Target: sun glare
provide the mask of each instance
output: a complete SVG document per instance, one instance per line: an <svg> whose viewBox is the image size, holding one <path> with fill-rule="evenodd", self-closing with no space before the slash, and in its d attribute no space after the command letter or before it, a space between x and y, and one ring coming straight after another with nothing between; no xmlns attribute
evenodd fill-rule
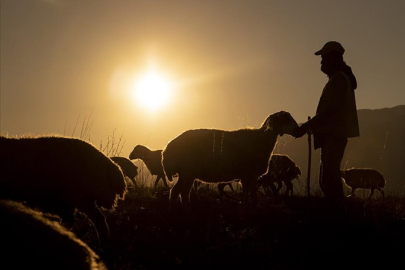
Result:
<svg viewBox="0 0 405 270"><path fill-rule="evenodd" d="M170 99L173 88L173 84L162 74L154 70L150 70L138 78L134 85L133 93L136 103L140 106L150 111L156 111L160 109L167 104Z"/></svg>

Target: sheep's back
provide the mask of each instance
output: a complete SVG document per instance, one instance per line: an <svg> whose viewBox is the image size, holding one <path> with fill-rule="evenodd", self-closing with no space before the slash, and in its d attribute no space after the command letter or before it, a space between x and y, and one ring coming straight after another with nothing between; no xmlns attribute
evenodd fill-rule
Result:
<svg viewBox="0 0 405 270"><path fill-rule="evenodd" d="M370 188L375 187L375 188L379 187L381 188L385 187L386 182L384 176L378 171L373 169L365 168L354 168L348 169L343 171L342 176L345 182L349 187L358 188Z"/></svg>
<svg viewBox="0 0 405 270"><path fill-rule="evenodd" d="M72 232L68 231L57 223L46 219L42 214L31 209L20 203L8 200L0 200L0 215L2 218L0 234L1 243L3 247L1 263L3 267L7 266L14 269L63 269L96 270L107 269L96 253L86 244L75 236Z"/></svg>
<svg viewBox="0 0 405 270"><path fill-rule="evenodd" d="M60 137L41 137L37 138L5 139L0 140L1 147L0 160L1 185L6 191L0 193L7 196L6 192L16 193L34 200L44 201L42 197L55 202L71 203L76 206L81 203L92 199L96 200L99 206L110 208L116 204L117 196L124 197L126 190L126 184L121 169L105 155L90 144L79 139Z"/></svg>
<svg viewBox="0 0 405 270"><path fill-rule="evenodd" d="M241 179L245 177L252 177L256 178L266 171L269 158L276 141L277 136L272 137L262 131L256 130L246 130L228 131L205 129L198 129L196 130L188 130L169 142L163 152L163 165L167 175L173 175L177 173L186 173L195 178L208 182L229 181L235 179Z"/></svg>

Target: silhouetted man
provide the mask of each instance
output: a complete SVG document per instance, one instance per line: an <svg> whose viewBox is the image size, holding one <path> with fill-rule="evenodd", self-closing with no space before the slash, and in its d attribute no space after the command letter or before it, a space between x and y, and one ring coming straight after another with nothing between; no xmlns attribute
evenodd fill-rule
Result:
<svg viewBox="0 0 405 270"><path fill-rule="evenodd" d="M344 153L347 144L348 138L359 136L359 129L355 97L354 91L357 87L356 79L350 67L344 62L343 57L345 50L340 43L333 41L329 41L318 51L314 55L320 55L322 59L321 64L321 71L327 75L329 79L322 92L317 108L315 116L300 126L294 135L297 138L301 137L311 129L314 137L314 149L320 148L320 165L319 184L325 196L335 202L341 202L344 196L342 183L340 173L340 166Z"/></svg>

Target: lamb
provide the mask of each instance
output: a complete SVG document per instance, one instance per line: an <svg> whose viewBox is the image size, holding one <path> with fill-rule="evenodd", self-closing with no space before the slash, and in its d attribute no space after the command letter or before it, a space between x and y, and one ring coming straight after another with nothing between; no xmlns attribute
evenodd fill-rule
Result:
<svg viewBox="0 0 405 270"><path fill-rule="evenodd" d="M38 208L43 212L59 216L66 227L72 228L75 221L75 210L79 211L86 215L95 227L100 243L109 239L109 227L102 209L112 210L117 206L118 200L125 198L127 187L123 173L119 166L104 154L98 150L91 144L81 139L58 136L47 136L15 138L0 136L0 199L9 199L17 201L25 201L27 205L33 208Z"/></svg>
<svg viewBox="0 0 405 270"><path fill-rule="evenodd" d="M48 219L41 213L32 209L21 203L9 200L0 200L0 209L1 225L0 236L2 248L1 261L2 266L12 269L57 269L98 270L107 270L106 266L100 258L87 244L82 241L74 234L56 222Z"/></svg>
<svg viewBox="0 0 405 270"><path fill-rule="evenodd" d="M221 182L217 184L217 188L219 192L220 198L222 198L224 196L230 197L229 196L224 190L228 185L232 192L234 192L234 187L233 189L232 182L234 182L232 181L230 182ZM198 188L203 182L198 181L194 181L194 190L197 190ZM237 180L233 180L236 182L238 182L239 184L240 180L238 178Z"/></svg>
<svg viewBox="0 0 405 270"><path fill-rule="evenodd" d="M385 187L386 181L383 175L378 171L374 169L370 168L351 168L349 169L341 170L341 176L344 182L347 186L351 188L351 196L355 197L355 190L359 188L366 189L370 189L371 191L369 198L373 196L375 190L377 189L381 194L384 199L385 196L383 188Z"/></svg>
<svg viewBox="0 0 405 270"><path fill-rule="evenodd" d="M272 190L273 194L278 195L280 190L282 187L282 181L286 186L285 195L293 195L293 185L291 181L295 179L298 179L301 174L301 170L291 158L287 155L277 154L273 154L270 159L269 165L266 173L262 175L258 178L258 185L263 187L266 193L269 194L270 189ZM277 189L274 184L277 181Z"/></svg>
<svg viewBox="0 0 405 270"><path fill-rule="evenodd" d="M222 197L225 195L225 196L229 196L224 190L226 186L230 186L229 187L233 193L234 191L234 189L232 185L232 182L228 182L224 183L221 182L220 184L219 182L217 187L221 198ZM238 180L240 179L236 180L234 181L240 181Z"/></svg>
<svg viewBox="0 0 405 270"><path fill-rule="evenodd" d="M116 157L111 157L109 158L115 162L115 163L119 165L125 176L129 178L136 187L136 182L135 178L138 174L138 168L132 161L127 158L123 157L115 156Z"/></svg>
<svg viewBox="0 0 405 270"><path fill-rule="evenodd" d="M129 156L129 159L133 160L136 159L141 159L145 164L149 171L153 176L156 175L157 177L154 186L156 190L156 188L159 182L159 180L162 180L164 184L167 188L170 188L166 180L166 178L162 165L161 161L162 157L162 150L151 150L147 147L142 145L136 145L132 151Z"/></svg>
<svg viewBox="0 0 405 270"><path fill-rule="evenodd" d="M195 179L210 183L229 182L236 179L241 179L244 203L248 203L249 196L253 204L257 205L257 188L256 181L258 177L266 171L268 162L279 135L288 134L293 134L298 125L289 112L282 111L268 116L259 129L248 128L229 131L214 129L203 129L187 130L169 142L162 153L162 162L165 173L170 181L174 175L178 175L178 180L171 190L170 195L170 209L173 209L179 195L184 206L189 209L190 199L190 190Z"/></svg>

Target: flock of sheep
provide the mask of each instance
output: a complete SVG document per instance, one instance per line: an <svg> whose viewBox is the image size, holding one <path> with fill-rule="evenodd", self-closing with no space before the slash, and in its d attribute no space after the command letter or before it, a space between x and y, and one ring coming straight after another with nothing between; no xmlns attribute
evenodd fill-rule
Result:
<svg viewBox="0 0 405 270"><path fill-rule="evenodd" d="M128 189L127 178L136 185L137 168L131 160L141 159L152 175L156 175L155 188L160 180L169 188L167 181L173 182L173 178L177 176L177 181L170 190L169 207L173 209L179 197L184 207L189 208L190 204L189 194L195 180L210 183L219 183L218 187L221 195L225 186L236 180L241 182L244 202L257 204L257 187L262 186L266 193L278 194L284 181L287 195L293 193L291 181L301 175L300 169L288 156L272 154L278 137L287 134L292 134L298 125L288 112L282 111L268 116L258 129L248 128L229 131L214 129L198 129L186 131L170 141L163 150L152 151L145 146L137 145L129 155L129 159L124 157L109 157L84 140L59 136L24 137L18 138L0 136L0 211L2 218L9 221L10 230L19 235L20 228L12 228L14 223L22 225L13 220L26 220L30 227L26 234L31 233L33 238L45 231L50 237L62 241L71 241L69 252L77 253L76 269L106 269L95 253L69 231L74 223L76 210L85 214L95 227L102 245L109 240L109 227L102 209L112 210L124 199ZM384 195L382 189L385 184L384 176L379 174L376 178L374 170L367 170L367 179L364 179L364 170L342 170L342 177L347 185L352 187L352 196L357 188L372 188L371 197L375 188ZM61 220L61 225L47 220L42 213L57 215ZM59 264L56 257L48 263ZM36 241L27 237L26 242Z"/></svg>

